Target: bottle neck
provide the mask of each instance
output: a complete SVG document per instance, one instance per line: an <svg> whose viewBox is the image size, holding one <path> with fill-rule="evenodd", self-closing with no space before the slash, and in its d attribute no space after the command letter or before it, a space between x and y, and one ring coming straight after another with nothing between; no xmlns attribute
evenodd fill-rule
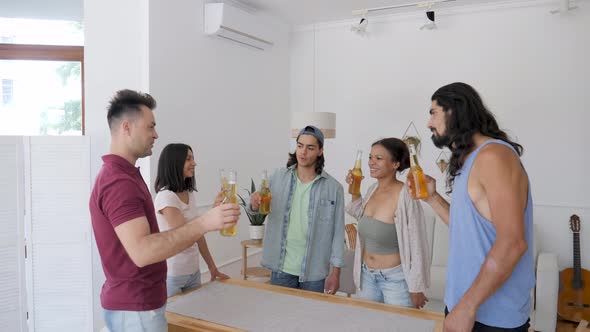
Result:
<svg viewBox="0 0 590 332"><path fill-rule="evenodd" d="M360 151L357 151L355 162L354 168L357 169L361 169L362 167L362 151L358 150Z"/></svg>
<svg viewBox="0 0 590 332"><path fill-rule="evenodd" d="M354 168L357 169L361 169L362 167L362 161L359 159L358 158L355 162Z"/></svg>
<svg viewBox="0 0 590 332"><path fill-rule="evenodd" d="M412 144L409 145L410 160L410 164L411 168L418 168L420 167L418 161L416 150L414 145Z"/></svg>
<svg viewBox="0 0 590 332"><path fill-rule="evenodd" d="M417 156L416 154L412 154L410 157L410 167L414 169L414 168L418 168L420 167L418 161Z"/></svg>

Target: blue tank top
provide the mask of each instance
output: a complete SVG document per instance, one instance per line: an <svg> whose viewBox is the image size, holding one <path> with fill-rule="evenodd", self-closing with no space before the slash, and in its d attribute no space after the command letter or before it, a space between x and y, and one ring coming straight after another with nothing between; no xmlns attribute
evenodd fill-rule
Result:
<svg viewBox="0 0 590 332"><path fill-rule="evenodd" d="M513 147L502 140L488 140L470 154L461 169L459 175L455 177L454 181L450 211L450 226L449 253L445 299L445 303L448 309L452 310L475 280L496 238L496 232L493 224L479 213L472 202L468 194L468 181L473 163L480 150L485 146L492 143L505 145L516 153ZM511 275L501 287L480 306L476 314L476 321L491 326L506 328L513 328L523 325L529 317L531 306L531 290L534 284L533 231L533 209L531 191L529 182L527 205L525 212L525 237L528 245L528 249L517 264Z"/></svg>

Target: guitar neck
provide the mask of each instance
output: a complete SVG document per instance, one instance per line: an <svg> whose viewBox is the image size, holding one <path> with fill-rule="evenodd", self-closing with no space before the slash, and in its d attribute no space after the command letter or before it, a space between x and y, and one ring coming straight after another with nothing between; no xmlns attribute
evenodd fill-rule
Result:
<svg viewBox="0 0 590 332"><path fill-rule="evenodd" d="M574 288L578 289L582 288L583 283L582 282L581 263L580 244L580 240L579 233L573 233L573 265L574 273L573 284Z"/></svg>

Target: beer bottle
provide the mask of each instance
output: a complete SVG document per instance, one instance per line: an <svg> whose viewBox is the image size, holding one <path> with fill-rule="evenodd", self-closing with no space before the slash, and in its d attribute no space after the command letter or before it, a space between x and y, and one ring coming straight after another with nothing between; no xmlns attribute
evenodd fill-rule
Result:
<svg viewBox="0 0 590 332"><path fill-rule="evenodd" d="M353 195L360 195L360 187L362 179L362 170L361 166L362 160L362 152L363 151L359 150L357 152L356 159L354 167L352 171L352 182L349 186L349 193Z"/></svg>
<svg viewBox="0 0 590 332"><path fill-rule="evenodd" d="M423 171L418 162L416 150L414 144L409 144L410 162L410 171L408 175L409 180L413 189L413 193L412 195L414 199L423 199L428 197L428 193L426 184L426 180Z"/></svg>
<svg viewBox="0 0 590 332"><path fill-rule="evenodd" d="M269 186L268 179L268 175L267 170L264 170L262 174L262 181L259 193L260 197L260 204L259 213L265 215L269 214L271 211L271 204L272 197Z"/></svg>

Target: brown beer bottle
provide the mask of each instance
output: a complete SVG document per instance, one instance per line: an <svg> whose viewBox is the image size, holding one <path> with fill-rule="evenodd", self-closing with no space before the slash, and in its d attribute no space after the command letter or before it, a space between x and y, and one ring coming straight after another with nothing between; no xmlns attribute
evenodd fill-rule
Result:
<svg viewBox="0 0 590 332"><path fill-rule="evenodd" d="M362 179L362 170L361 166L362 160L362 151L358 149L357 153L354 167L351 173L352 177L352 182L349 186L349 190L348 190L351 195L360 195L360 187Z"/></svg>
<svg viewBox="0 0 590 332"><path fill-rule="evenodd" d="M410 171L408 175L409 180L413 189L412 195L414 199L423 199L428 197L428 193L426 184L426 180L423 171L418 162L416 150L414 144L409 144L410 162Z"/></svg>
<svg viewBox="0 0 590 332"><path fill-rule="evenodd" d="M268 175L267 170L264 170L262 174L262 180L261 187L259 192L260 198L260 204L259 213L265 215L269 214L271 211L271 204L272 197L269 186L268 179Z"/></svg>

